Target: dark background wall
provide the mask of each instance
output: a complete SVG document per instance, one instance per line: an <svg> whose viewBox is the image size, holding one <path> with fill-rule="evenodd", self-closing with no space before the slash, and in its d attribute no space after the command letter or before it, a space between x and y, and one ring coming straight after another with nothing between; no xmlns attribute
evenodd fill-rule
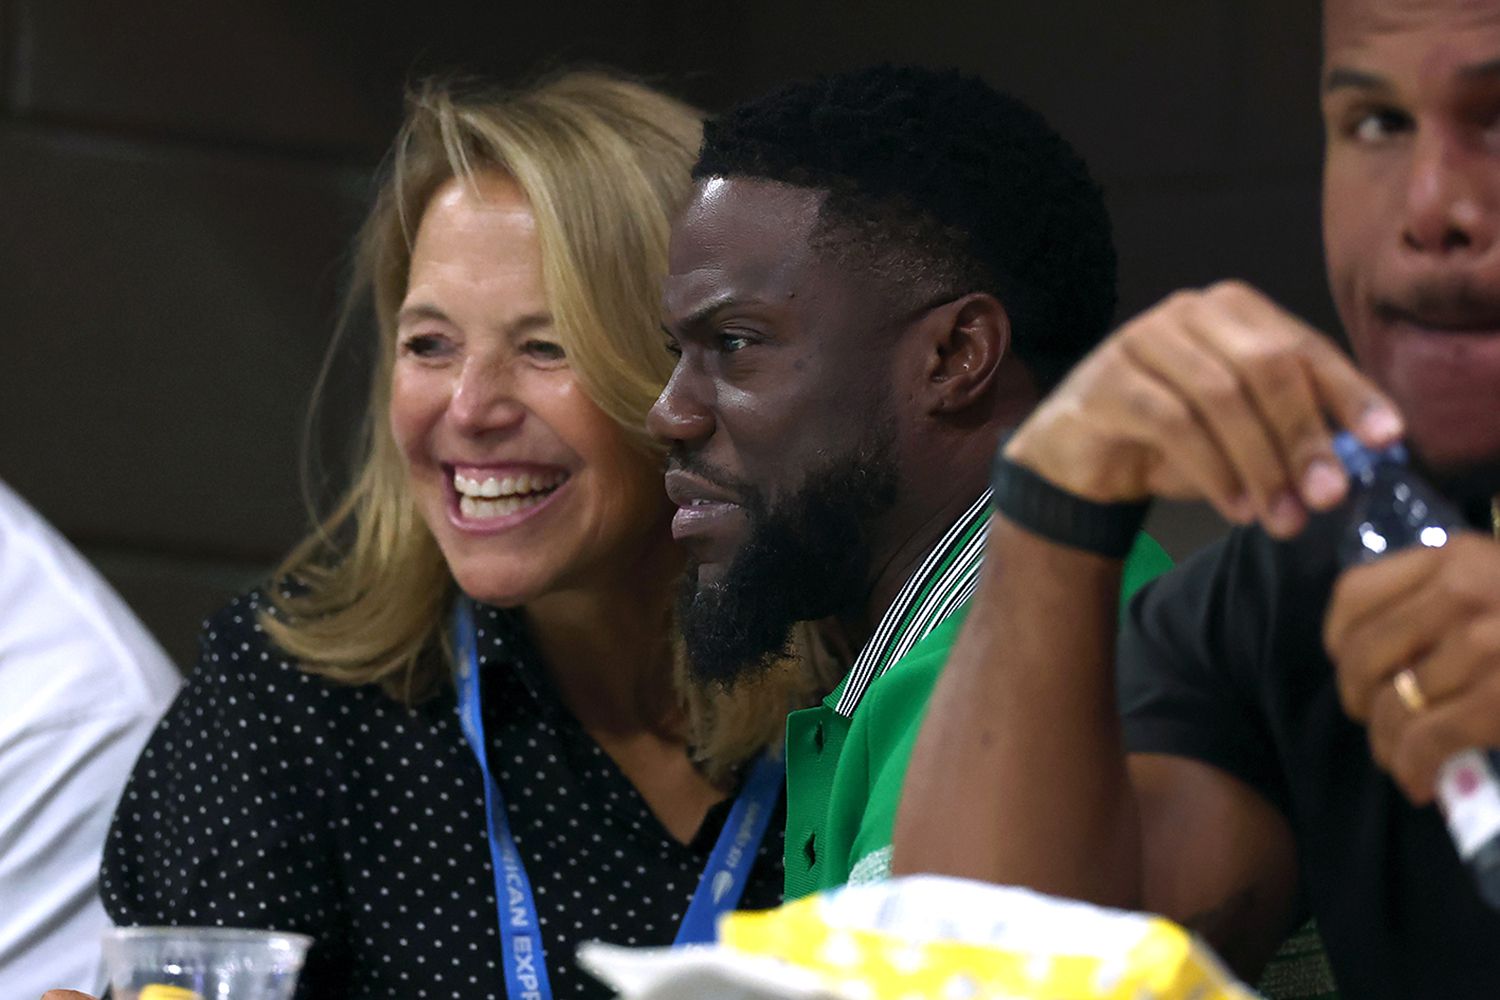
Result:
<svg viewBox="0 0 1500 1000"><path fill-rule="evenodd" d="M423 73L463 67L510 80L579 58L606 62L647 76L712 111L792 76L884 59L961 65L1033 102L1080 148L1107 190L1122 258L1122 318L1177 288L1231 276L1249 279L1322 326L1331 323L1317 238L1317 5L1306 0L1210 0L867 3L558 0L520 5L477 0L217 0L0 0L0 473L97 562L180 662L190 660L198 620L231 592L260 577L306 528L297 461L305 405L332 327L348 243L370 189L371 172L398 121L402 82ZM1156 514L1155 528L1179 554L1218 530L1200 510L1176 507ZM337 454L358 418L354 392L336 394L321 442Z"/></svg>

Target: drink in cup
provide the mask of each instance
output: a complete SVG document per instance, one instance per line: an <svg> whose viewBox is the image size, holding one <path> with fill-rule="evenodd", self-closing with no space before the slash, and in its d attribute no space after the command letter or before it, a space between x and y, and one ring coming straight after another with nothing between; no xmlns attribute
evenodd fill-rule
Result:
<svg viewBox="0 0 1500 1000"><path fill-rule="evenodd" d="M103 937L103 954L114 1000L291 1000L310 940L309 936L271 931L220 928L156 927L122 927L108 930Z"/></svg>

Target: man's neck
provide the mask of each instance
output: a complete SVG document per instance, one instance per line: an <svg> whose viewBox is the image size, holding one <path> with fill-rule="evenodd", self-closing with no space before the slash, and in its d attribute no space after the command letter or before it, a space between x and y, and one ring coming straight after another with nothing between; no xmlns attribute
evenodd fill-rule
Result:
<svg viewBox="0 0 1500 1000"><path fill-rule="evenodd" d="M941 497L928 497L925 504L913 504L904 510L899 505L884 521L888 528L889 545L875 549L888 554L872 563L873 575L867 598L862 607L828 622L838 630L831 642L856 656L863 649L904 586L944 535L982 493L987 484L980 478L958 482Z"/></svg>

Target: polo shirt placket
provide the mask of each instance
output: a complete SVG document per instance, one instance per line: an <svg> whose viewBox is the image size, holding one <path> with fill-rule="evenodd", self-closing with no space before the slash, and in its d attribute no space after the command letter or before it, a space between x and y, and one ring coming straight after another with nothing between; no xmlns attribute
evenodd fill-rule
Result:
<svg viewBox="0 0 1500 1000"><path fill-rule="evenodd" d="M988 534L990 493L987 489L953 524L904 585L842 682L818 706L790 713L787 725L787 834L785 844L785 896L790 901L822 888L822 862L818 840L826 828L835 775L854 714L872 684L970 599L974 591Z"/></svg>

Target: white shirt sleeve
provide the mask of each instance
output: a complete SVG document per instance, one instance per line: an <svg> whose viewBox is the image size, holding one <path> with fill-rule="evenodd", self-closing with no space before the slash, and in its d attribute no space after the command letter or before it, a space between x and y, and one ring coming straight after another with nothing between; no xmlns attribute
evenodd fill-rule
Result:
<svg viewBox="0 0 1500 1000"><path fill-rule="evenodd" d="M181 682L179 672L115 593L74 548L0 482L0 997L36 997L51 987L99 993L103 984L98 941L108 922L98 897L98 872L102 848L115 805L139 751Z"/></svg>

